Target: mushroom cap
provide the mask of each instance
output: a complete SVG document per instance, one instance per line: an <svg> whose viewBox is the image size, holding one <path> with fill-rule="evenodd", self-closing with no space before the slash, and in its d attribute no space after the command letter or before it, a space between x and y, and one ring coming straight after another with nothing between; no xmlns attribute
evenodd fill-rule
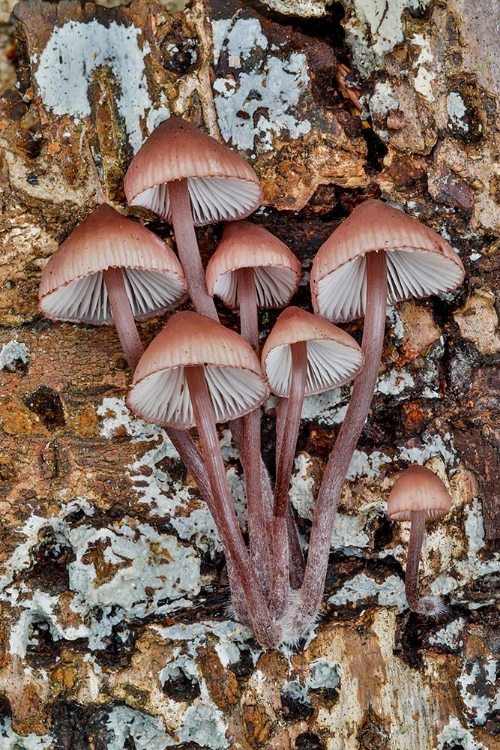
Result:
<svg viewBox="0 0 500 750"><path fill-rule="evenodd" d="M188 387L183 368L195 365L203 365L217 423L240 417L256 408L267 398L269 390L261 370L260 363L252 348L240 335L209 318L194 312L186 311L174 314L143 354L136 368L131 389L126 398L127 404L135 413L148 421L181 429L187 429L194 426L194 416Z"/></svg>
<svg viewBox="0 0 500 750"><path fill-rule="evenodd" d="M340 225L320 248L313 262L311 273L311 290L314 310L317 314L336 322L347 321L364 316L366 307L366 264L365 255L370 252L386 251L388 272L388 303L392 304L410 297L423 297L448 291L458 286L463 281L464 269L461 260L450 244L430 228L404 213L378 200L369 199L357 206L348 218Z"/></svg>
<svg viewBox="0 0 500 750"><path fill-rule="evenodd" d="M427 511L427 519L437 519L447 514L451 507L451 500L448 490L440 478L433 472L424 466L412 465L399 476L389 496L387 509L389 519L399 521L411 521L411 511Z"/></svg>
<svg viewBox="0 0 500 750"><path fill-rule="evenodd" d="M128 203L135 206L142 206L149 209L166 221L171 222L170 201L167 182L187 178L194 224L198 226L207 224L244 218L257 209L262 202L263 194L257 176L251 167L235 152L180 117L171 117L159 125L148 138L133 158L125 176L124 187Z"/></svg>
<svg viewBox="0 0 500 750"><path fill-rule="evenodd" d="M218 296L229 307L235 309L239 307L238 294L237 269L253 267L256 289L257 303L259 307L280 307L286 305L296 291L300 280L301 266L300 262L284 243L264 228L244 220L226 225L219 246L207 264L206 275L207 287L210 294Z"/></svg>
<svg viewBox="0 0 500 750"><path fill-rule="evenodd" d="M134 317L141 321L174 308L186 295L186 284L181 264L169 246L142 225L123 216L107 204L102 204L63 242L49 260L42 274L39 293L39 309L49 319L95 324L114 324L102 272L108 268L121 267L124 273L125 284Z"/></svg>
<svg viewBox="0 0 500 750"><path fill-rule="evenodd" d="M363 358L360 347L350 335L336 326L297 307L291 306L282 312L276 322L263 347L261 361L272 392L281 397L288 397L291 377L291 344L303 341L307 341L307 369L305 395L308 396L326 391L349 382L361 369Z"/></svg>

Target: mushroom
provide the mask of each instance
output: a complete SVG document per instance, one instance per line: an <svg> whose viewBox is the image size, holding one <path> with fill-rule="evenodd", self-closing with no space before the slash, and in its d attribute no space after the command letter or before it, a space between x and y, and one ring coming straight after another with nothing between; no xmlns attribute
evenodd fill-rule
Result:
<svg viewBox="0 0 500 750"><path fill-rule="evenodd" d="M425 466L413 465L404 471L396 481L389 496L387 508L388 516L392 521L411 521L410 536L405 579L405 588L407 601L411 611L428 616L438 616L446 612L447 608L440 597L436 596L421 597L418 592L418 571L426 521L439 519L447 514L451 507L451 500L448 490L440 478Z"/></svg>
<svg viewBox="0 0 500 750"><path fill-rule="evenodd" d="M135 372L132 386L127 396L127 405L137 414L146 420L176 429L188 429L196 425L216 511L216 520L224 549L229 562L228 571L236 580L231 581L233 591L244 592L246 608L254 631L262 646L276 645L278 637L267 606L263 592L250 561L235 514L215 424L238 418L259 406L268 395L268 389L257 358L249 344L239 335L207 317L193 312L179 312L171 317L162 331L152 342L141 359Z"/></svg>
<svg viewBox="0 0 500 750"><path fill-rule="evenodd" d="M108 204L102 204L84 221L71 234L59 247L45 266L40 283L39 310L49 319L98 325L114 323L127 360L133 372L143 350L134 320L145 320L175 307L186 296L186 283L181 265L172 250L154 234L138 223L123 216Z"/></svg>
<svg viewBox="0 0 500 750"><path fill-rule="evenodd" d="M336 326L300 308L291 306L281 313L266 341L262 353L262 364L272 392L281 398L279 414L277 464L274 512L277 516L284 514L288 500L288 492L304 397L321 393L347 383L359 373L363 362L360 347L350 335Z"/></svg>
<svg viewBox="0 0 500 750"><path fill-rule="evenodd" d="M277 472L274 501L274 515L276 519L283 518L290 509L288 493L296 446L304 397L326 391L348 382L360 371L362 358L360 347L351 336L334 325L292 305L281 313L266 341L262 353L262 365L273 393L280 397L277 421ZM284 607L288 590L288 562L283 553L274 584L271 599L271 609L279 612ZM280 538L283 534L277 519L274 524L277 546L281 547L283 543Z"/></svg>
<svg viewBox="0 0 500 750"><path fill-rule="evenodd" d="M239 221L226 225L219 246L207 264L206 279L209 293L222 299L225 304L232 309L240 308L240 317L241 333L258 354L259 347L258 324L257 313L258 307L272 308L285 306L296 292L300 279L301 263L285 244L267 230L248 221Z"/></svg>
<svg viewBox="0 0 500 750"><path fill-rule="evenodd" d="M236 153L179 117L170 117L156 128L135 155L128 169L123 186L129 205L146 207L168 222L172 222L179 255L187 280L189 294L197 311L216 320L217 316L213 300L207 292L203 267L199 253L194 227L224 221L241 219L253 212L262 203L262 191L256 175L250 166Z"/></svg>
<svg viewBox="0 0 500 750"><path fill-rule="evenodd" d="M460 259L449 243L432 230L418 221L378 200L368 200L358 206L323 245L314 259L310 276L314 312L334 322L347 321L365 314L362 347L365 364L360 375L355 381L349 406L325 470L316 503L304 581L297 607L297 618L303 615L302 630L313 619L320 604L327 567L331 533L342 484L369 410L379 370L385 326L386 305L412 296L421 297L451 290L463 282L464 270Z"/></svg>
<svg viewBox="0 0 500 750"><path fill-rule="evenodd" d="M244 220L226 225L219 246L207 264L206 275L208 292L221 298L226 305L233 309L240 308L240 333L259 354L258 307L281 307L287 304L297 289L300 277L301 263L285 244L264 228ZM263 499L261 456L260 411L255 410L243 419L243 439L242 452L246 477L247 505L250 547L258 571L262 571L263 582L270 578L272 550L269 542L267 525L271 523L271 514ZM300 545L295 531L291 538L301 561Z"/></svg>

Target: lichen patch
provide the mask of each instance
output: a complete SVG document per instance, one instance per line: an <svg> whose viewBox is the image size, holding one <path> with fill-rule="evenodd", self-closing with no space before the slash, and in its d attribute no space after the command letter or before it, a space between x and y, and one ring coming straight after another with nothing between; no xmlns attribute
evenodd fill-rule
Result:
<svg viewBox="0 0 500 750"><path fill-rule="evenodd" d="M35 77L44 106L57 115L68 115L78 121L91 115L89 89L96 71L104 65L110 69L117 86L116 105L125 125L129 141L135 152L142 145L141 120L153 106L149 95L145 71L145 58L150 52L149 43L142 39L143 31L133 25L127 26L111 21L107 27L96 19L85 23L70 20L61 27L56 27L40 55L35 72Z"/></svg>
<svg viewBox="0 0 500 750"><path fill-rule="evenodd" d="M225 141L242 150L253 150L270 151L273 147L273 136L282 137L285 131L294 139L311 132L311 123L307 120L297 120L294 112L309 83L309 78L306 56L301 53L291 53L287 58L282 59L273 54L253 55L254 51L267 50L267 40L262 32L260 24L256 19L223 19L213 21L214 39L214 55L216 64L223 52L228 56L228 66L238 73L216 78L213 85L215 106L221 133Z"/></svg>

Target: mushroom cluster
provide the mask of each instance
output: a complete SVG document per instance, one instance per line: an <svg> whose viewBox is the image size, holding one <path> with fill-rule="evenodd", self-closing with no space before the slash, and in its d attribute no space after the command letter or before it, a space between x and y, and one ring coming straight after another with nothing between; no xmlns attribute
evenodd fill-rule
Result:
<svg viewBox="0 0 500 750"><path fill-rule="evenodd" d="M300 284L300 263L287 246L267 231L245 219L262 204L263 194L256 174L240 156L179 117L170 117L153 132L132 160L125 178L125 192L129 206L142 206L173 225L178 256L146 227L103 202L62 244L45 267L40 288L40 310L51 319L115 325L133 377L126 405L143 419L162 425L194 478L215 520L225 553L233 605L237 617L252 628L261 646L269 648L298 639L316 619L323 591L333 526L341 488L369 409L380 365L387 303L449 291L463 282L463 266L448 242L416 220L378 200L363 201L320 248L310 273L313 313L288 305ZM325 470L316 503L306 558L288 496L304 398L355 380L348 409ZM420 613L437 614L440 608L417 595L418 559L426 515L438 514L428 502L406 509L398 497L390 517L413 520L407 586L409 605ZM247 501L248 544L239 526L220 448L217 423L228 423L244 469ZM261 408L271 391L278 399L276 426L276 478L274 485L261 456ZM169 311L189 297L194 310L172 313L163 329L145 351L134 322ZM227 221L220 245L205 269L198 249L195 226ZM261 350L258 323L258 307L285 307ZM240 313L240 334L220 324L213 296ZM365 316L362 346L336 324ZM448 509L440 485L432 482L426 494L437 495L439 513ZM423 469L412 473L413 483L430 479Z"/></svg>

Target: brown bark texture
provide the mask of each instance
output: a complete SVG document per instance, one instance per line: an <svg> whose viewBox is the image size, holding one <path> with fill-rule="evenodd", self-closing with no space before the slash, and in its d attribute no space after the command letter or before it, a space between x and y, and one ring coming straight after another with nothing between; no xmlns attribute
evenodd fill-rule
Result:
<svg viewBox="0 0 500 750"><path fill-rule="evenodd" d="M17 83L0 96L0 748L97 750L209 748L434 750L500 748L500 522L498 320L500 192L499 3L428 0L345 1L331 5L300 0L239 3L235 0L196 0L182 13L138 0L112 8L72 0L19 2L7 27L8 1L0 5L5 55L14 60L9 34L15 37ZM379 197L400 207L444 235L460 254L467 271L462 288L438 298L404 302L389 310L382 368L369 417L345 482L333 538L325 595L318 624L296 647L263 653L247 630L232 619L224 561L211 517L162 429L134 418L123 402L131 379L114 328L51 323L38 314L38 285L45 261L97 204L98 186L121 212L143 221L173 246L172 230L147 212L126 208L122 179L130 159L153 128L170 113L184 116L239 152L255 167L264 188L265 205L253 219L285 241L302 260L304 279L293 302L310 310L307 274L316 250L363 197ZM420 590L444 596L450 610L434 621L409 612L403 592L409 525L389 522L385 499L401 470L413 462L427 465L443 479L454 499L450 515L428 527L421 561ZM290 496L306 542L320 478L350 394L348 387L306 400ZM241 523L245 523L241 469L227 431L221 430L225 460ZM220 240L222 226L196 230L205 262ZM273 467L274 419L266 415L263 436L265 459ZM147 345L165 322L161 319L140 324L140 336ZM278 312L261 314L262 335L268 332ZM219 308L226 324L237 326L237 317ZM362 322L346 326L359 340Z"/></svg>

